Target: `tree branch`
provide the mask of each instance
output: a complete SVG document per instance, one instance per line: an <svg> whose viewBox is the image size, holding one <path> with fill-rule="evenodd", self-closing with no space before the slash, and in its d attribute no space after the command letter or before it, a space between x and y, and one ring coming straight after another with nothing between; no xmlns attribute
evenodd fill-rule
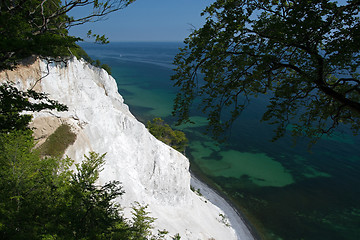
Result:
<svg viewBox="0 0 360 240"><path fill-rule="evenodd" d="M360 114L360 103L358 102L352 101L352 100L345 97L345 95L338 92L328 86L324 80L324 74L323 70L324 62L323 58L319 55L317 55L318 64L317 69L318 67L318 72L317 77L314 82L318 87L321 91L330 97L343 104L344 104L359 114Z"/></svg>

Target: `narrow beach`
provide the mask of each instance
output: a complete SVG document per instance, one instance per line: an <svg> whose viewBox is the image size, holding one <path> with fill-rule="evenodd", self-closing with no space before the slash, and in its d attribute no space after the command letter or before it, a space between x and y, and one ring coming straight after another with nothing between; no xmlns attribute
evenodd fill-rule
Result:
<svg viewBox="0 0 360 240"><path fill-rule="evenodd" d="M237 236L239 240L254 240L256 239L252 234L247 225L245 221L235 209L221 196L215 191L206 184L201 181L194 176L194 174L191 174L191 186L196 189L200 189L200 193L208 200L222 210L228 218L231 224L232 228L234 228L236 232Z"/></svg>

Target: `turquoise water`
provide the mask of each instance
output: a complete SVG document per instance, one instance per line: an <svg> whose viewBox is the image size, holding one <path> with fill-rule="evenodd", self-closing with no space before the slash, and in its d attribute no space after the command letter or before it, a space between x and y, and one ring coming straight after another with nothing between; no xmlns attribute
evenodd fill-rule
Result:
<svg viewBox="0 0 360 240"><path fill-rule="evenodd" d="M247 216L265 239L360 239L360 137L354 137L346 131L331 138L324 138L309 150L307 140L299 139L295 145L290 137L286 136L275 142L269 142L273 136L273 128L265 123L260 123L259 119L267 100L260 98L253 102L233 126L228 143L220 145L204 134L206 118L197 111L194 111L193 121L197 124L178 127L186 133L190 141L187 155L191 158L192 164L198 168L228 195ZM172 60L182 43L113 43L106 46L87 44L81 44L91 57L99 59L112 67L112 74L117 81L119 91L136 117L144 122L155 117L161 117L170 123L174 122L171 116L173 100L176 92L170 80L172 72Z"/></svg>

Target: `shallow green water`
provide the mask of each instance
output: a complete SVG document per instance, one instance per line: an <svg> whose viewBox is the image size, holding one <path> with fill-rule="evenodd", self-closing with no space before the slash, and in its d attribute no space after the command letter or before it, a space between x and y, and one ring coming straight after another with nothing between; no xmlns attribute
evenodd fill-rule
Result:
<svg viewBox="0 0 360 240"><path fill-rule="evenodd" d="M181 126L180 129L186 132L190 142L187 152L192 161L209 178L233 199L234 203L244 209L250 219L266 239L360 239L360 139L349 134L342 134L329 138L324 138L309 151L307 140L299 139L294 147L292 138L287 136L275 142L269 142L273 136L272 126L258 122L267 100L260 98L254 101L232 128L228 143L219 145L203 134L207 119L195 110L193 120L197 124ZM115 43L105 47L94 45L83 45L91 57L98 58L112 67L113 75L117 81L119 89L130 109L141 121L145 122L155 117L161 117L171 124L172 101L176 92L170 81L172 57L176 54L179 43Z"/></svg>

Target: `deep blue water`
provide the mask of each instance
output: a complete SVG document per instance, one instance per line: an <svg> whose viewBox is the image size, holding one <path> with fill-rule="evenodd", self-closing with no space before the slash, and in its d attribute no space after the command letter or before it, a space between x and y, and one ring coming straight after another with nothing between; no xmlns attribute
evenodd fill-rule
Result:
<svg viewBox="0 0 360 240"><path fill-rule="evenodd" d="M227 144L218 145L210 138L202 134L205 128L206 118L195 110L193 119L197 124L179 127L188 135L190 146L187 151L193 165L199 169L231 198L266 239L347 239L351 240L360 239L360 137L354 137L346 131L331 138L323 138L309 150L307 140L299 139L295 146L291 137L286 136L275 142L270 141L274 135L272 126L259 121L267 102L264 97L251 102L249 107L234 124ZM176 91L170 80L173 59L182 43L111 43L105 46L83 43L81 45L93 59L98 59L112 67L112 75L116 79L120 93L136 117L144 122L155 117L161 117L171 124L173 120L171 114L173 101Z"/></svg>

